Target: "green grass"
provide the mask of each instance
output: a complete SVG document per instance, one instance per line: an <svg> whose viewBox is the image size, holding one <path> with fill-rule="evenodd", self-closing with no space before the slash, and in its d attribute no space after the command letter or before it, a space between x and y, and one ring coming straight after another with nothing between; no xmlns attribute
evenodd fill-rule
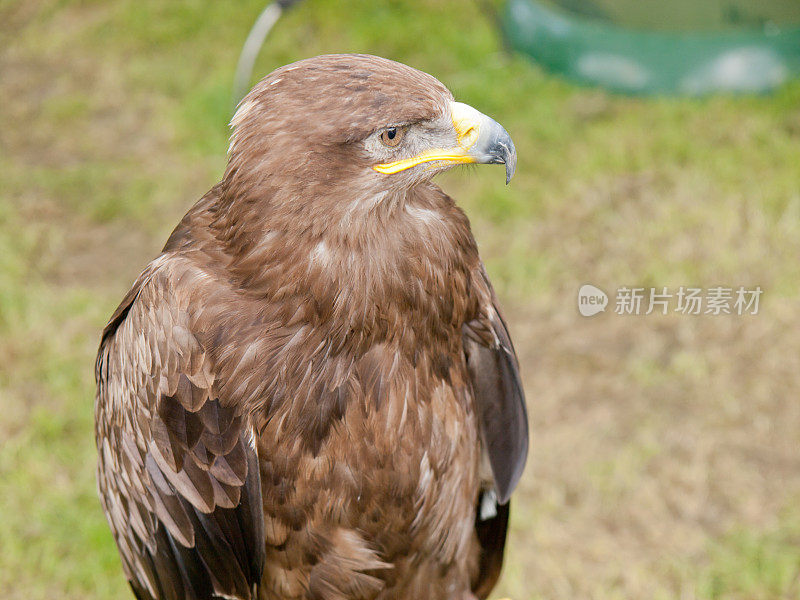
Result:
<svg viewBox="0 0 800 600"><path fill-rule="evenodd" d="M739 531L731 532L711 548L709 564L700 577L700 594L710 598L738 598L761 599L800 596L800 579L797 574L800 563L800 530L796 516L781 519L779 528L765 532Z"/></svg>
<svg viewBox="0 0 800 600"><path fill-rule="evenodd" d="M501 50L497 35L475 3L308 0L281 20L256 63L258 77L289 61L327 52L369 52L400 60L438 76L458 97L501 121L514 138L519 154L517 176L509 187L502 186L502 169L457 170L439 180L467 211L509 318L522 362L532 415L533 453L516 501L505 578L498 593L527 598L798 598L800 498L798 382L800 245L800 83L790 84L770 97L683 99L622 98L568 84ZM263 2L251 0L234 4L213 1L41 0L0 5L0 363L0 586L8 599L126 598L124 577L95 494L92 418L94 353L103 322L186 208L218 179L225 165L233 72L240 47ZM767 291L757 317L619 317L610 312L586 321L574 309L574 293L587 281L609 290L625 285L760 285Z"/></svg>

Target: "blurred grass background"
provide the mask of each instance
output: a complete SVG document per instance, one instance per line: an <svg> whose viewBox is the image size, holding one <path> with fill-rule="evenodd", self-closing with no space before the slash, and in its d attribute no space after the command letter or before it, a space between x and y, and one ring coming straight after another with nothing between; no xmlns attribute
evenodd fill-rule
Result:
<svg viewBox="0 0 800 600"><path fill-rule="evenodd" d="M383 55L428 71L447 84L458 98L497 118L511 132L520 154L517 176L507 189L499 169L457 170L439 181L466 209L508 316L523 366L532 422L532 454L515 503L504 578L495 595L526 599L800 598L800 260L800 83L767 97L650 100L616 97L551 78L522 58L504 55L497 33L476 4L459 0L306 1L277 25L255 66L257 78L285 63L320 53L354 51ZM100 328L139 271L155 256L177 220L220 176L224 168L233 73L241 45L264 1L216 2L209 0L0 0L0 589L8 600L129 598L115 548L94 492L93 364ZM576 313L577 288L588 281L612 294L618 286L742 285L766 290L756 316L619 316L610 311L587 320Z"/></svg>

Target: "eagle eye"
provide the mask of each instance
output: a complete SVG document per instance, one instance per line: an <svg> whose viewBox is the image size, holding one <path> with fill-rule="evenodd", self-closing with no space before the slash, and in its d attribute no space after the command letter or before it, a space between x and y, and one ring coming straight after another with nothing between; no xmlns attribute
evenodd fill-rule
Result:
<svg viewBox="0 0 800 600"><path fill-rule="evenodd" d="M380 134L380 140L383 145L388 147L393 148L399 145L405 134L405 127L389 127Z"/></svg>

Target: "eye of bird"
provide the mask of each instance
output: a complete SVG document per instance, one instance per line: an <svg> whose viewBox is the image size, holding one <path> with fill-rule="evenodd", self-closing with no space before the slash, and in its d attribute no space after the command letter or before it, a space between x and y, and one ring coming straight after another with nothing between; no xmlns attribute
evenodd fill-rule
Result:
<svg viewBox="0 0 800 600"><path fill-rule="evenodd" d="M380 139L382 144L388 147L395 147L399 145L403 138L405 133L405 128L399 127L390 127L381 132Z"/></svg>

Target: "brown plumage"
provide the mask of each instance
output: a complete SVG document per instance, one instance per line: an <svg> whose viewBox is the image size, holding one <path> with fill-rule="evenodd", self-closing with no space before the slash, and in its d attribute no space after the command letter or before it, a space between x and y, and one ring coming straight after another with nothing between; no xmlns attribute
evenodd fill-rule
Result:
<svg viewBox="0 0 800 600"><path fill-rule="evenodd" d="M485 598L499 577L508 519L508 498L521 473L527 450L527 420L516 357L464 213L430 179L435 173L461 162L504 162L510 178L516 158L510 138L496 122L453 100L449 91L433 77L400 64L368 55L322 56L280 68L259 83L237 110L226 175L184 216L161 253L139 277L104 329L96 365L96 429L100 496L136 598L173 600L206 598L356 600Z"/></svg>

